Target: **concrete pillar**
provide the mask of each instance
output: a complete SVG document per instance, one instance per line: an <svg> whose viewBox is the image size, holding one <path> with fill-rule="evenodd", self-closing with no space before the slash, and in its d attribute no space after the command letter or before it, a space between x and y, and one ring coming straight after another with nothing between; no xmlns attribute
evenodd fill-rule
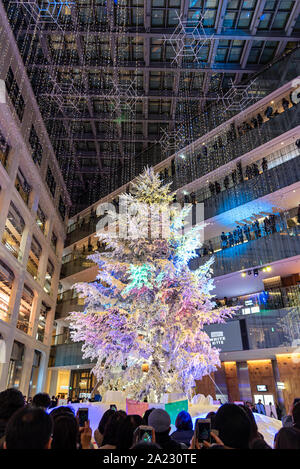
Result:
<svg viewBox="0 0 300 469"><path fill-rule="evenodd" d="M38 325L40 312L42 300L41 296L36 294L33 303L30 320L30 325L32 329L32 337L35 338L37 334Z"/></svg>
<svg viewBox="0 0 300 469"><path fill-rule="evenodd" d="M25 346L25 351L21 377L20 384L20 390L24 395L28 396L28 393L31 376L34 354L34 350L33 348L26 345Z"/></svg>
<svg viewBox="0 0 300 469"><path fill-rule="evenodd" d="M57 386L58 376L58 370L53 370L52 368L51 373L50 384L49 391L49 395L52 396L52 395L56 395Z"/></svg>
<svg viewBox="0 0 300 469"><path fill-rule="evenodd" d="M46 387L46 383L48 367L49 357L49 350L46 352L42 352L39 370L36 393L37 392L44 392L44 391Z"/></svg>

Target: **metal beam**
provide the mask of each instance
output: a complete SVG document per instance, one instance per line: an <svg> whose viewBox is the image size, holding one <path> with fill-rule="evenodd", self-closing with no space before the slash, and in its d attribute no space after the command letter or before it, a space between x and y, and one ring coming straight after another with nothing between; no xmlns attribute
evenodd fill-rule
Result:
<svg viewBox="0 0 300 469"><path fill-rule="evenodd" d="M256 72L260 70L263 66L256 65L252 65L245 69L241 69L239 64L219 63L214 65L213 72L216 73L240 73L238 72L247 73ZM87 65L81 66L80 64L76 65L72 65L56 64L55 67L57 70L66 71L73 70L74 68L81 71L85 70L90 71L104 71L108 72L113 71L114 67L110 65ZM154 71L167 72L177 71L177 69L168 62L159 62L157 63L153 63L148 67L144 66L139 67L141 71ZM207 72L211 71L208 65L202 66L198 66L182 66L181 71L184 72ZM48 71L51 65L45 64L29 63L27 67L29 69L40 69ZM139 65L135 64L134 65L120 64L119 67L127 71L135 71Z"/></svg>
<svg viewBox="0 0 300 469"><path fill-rule="evenodd" d="M222 32L214 34L213 40L222 40L220 39L228 40L235 39L248 40L253 39L253 35L250 30L245 30L227 29ZM125 37L136 37L143 38L147 37L161 40L163 35L168 38L172 36L173 29L164 29L166 28L159 29L153 28L148 33L144 30L139 32L133 31L125 31ZM277 31L258 31L256 35L256 40L267 40L280 41L285 37L285 33L281 33ZM82 36L87 36L87 31L74 31L73 29L69 29L64 28L64 30L56 29L48 30L44 28L43 33L47 35L57 35L74 34ZM114 31L90 30L88 32L89 36L113 36L120 37L120 33ZM300 34L296 31L290 38L291 41L299 42ZM26 34L35 34L36 32L35 28L31 29L24 29L19 32ZM211 29L205 29L205 37L203 34L203 40L208 36L213 35Z"/></svg>

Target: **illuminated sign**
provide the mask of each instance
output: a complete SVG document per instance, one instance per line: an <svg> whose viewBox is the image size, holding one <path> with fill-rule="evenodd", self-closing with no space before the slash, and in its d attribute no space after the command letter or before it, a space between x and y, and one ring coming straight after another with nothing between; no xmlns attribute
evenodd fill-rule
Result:
<svg viewBox="0 0 300 469"><path fill-rule="evenodd" d="M257 391L260 392L267 392L268 390L267 386L265 385L257 385L256 388L257 386Z"/></svg>
<svg viewBox="0 0 300 469"><path fill-rule="evenodd" d="M204 326L204 330L208 335L210 339L212 346L218 348L222 352L232 351L243 350L240 326L239 321L232 321L222 324L213 324Z"/></svg>

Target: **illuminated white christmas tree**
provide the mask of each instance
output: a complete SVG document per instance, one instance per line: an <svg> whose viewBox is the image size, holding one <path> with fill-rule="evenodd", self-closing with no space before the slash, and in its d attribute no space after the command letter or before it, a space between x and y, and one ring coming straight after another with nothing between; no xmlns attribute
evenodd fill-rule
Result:
<svg viewBox="0 0 300 469"><path fill-rule="evenodd" d="M173 204L173 196L170 191L170 184L164 185L152 169L147 169L132 187L131 194L120 195L120 205L128 207L119 214L109 213L113 222L109 229L98 234L99 238L106 246L106 251L89 256L100 267L96 282L76 284L76 289L85 300L85 311L70 314L73 341L83 341L83 357L96 361L93 372L101 384L101 390L116 389L125 390L129 397L141 399L147 396L158 401L164 392L189 392L197 380L215 370L220 364L218 350L211 346L209 336L202 330L205 324L222 322L233 314L233 308L217 308L210 292L214 287L211 275L212 258L193 272L189 267L189 261L196 256L196 249L201 246L199 234L204 225L185 229L185 221L192 206L182 208Z"/></svg>

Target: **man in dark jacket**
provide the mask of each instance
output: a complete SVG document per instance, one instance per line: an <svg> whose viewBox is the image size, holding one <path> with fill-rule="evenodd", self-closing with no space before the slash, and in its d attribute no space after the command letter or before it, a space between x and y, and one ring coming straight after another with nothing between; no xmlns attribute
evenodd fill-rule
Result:
<svg viewBox="0 0 300 469"><path fill-rule="evenodd" d="M161 409L154 409L149 416L148 421L148 425L154 428L155 432L155 436L156 442L163 450L170 451L174 451L182 449L183 445L172 439L169 434L171 429L171 420L169 414L165 410Z"/></svg>

